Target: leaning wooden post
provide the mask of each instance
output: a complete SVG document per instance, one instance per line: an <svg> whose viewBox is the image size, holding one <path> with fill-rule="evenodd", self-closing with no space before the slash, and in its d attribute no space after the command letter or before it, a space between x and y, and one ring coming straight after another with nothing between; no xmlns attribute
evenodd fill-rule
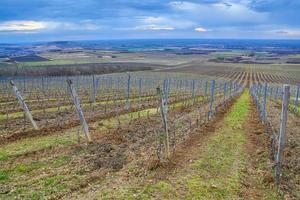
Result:
<svg viewBox="0 0 300 200"><path fill-rule="evenodd" d="M279 87L277 85L275 96L275 102L277 99L279 91Z"/></svg>
<svg viewBox="0 0 300 200"><path fill-rule="evenodd" d="M211 88L210 97L210 101L209 116L208 114L209 120L213 115L213 106L214 98L215 84L215 80L212 80L211 83Z"/></svg>
<svg viewBox="0 0 300 200"><path fill-rule="evenodd" d="M26 90L26 80L24 75L23 80L23 92L27 91Z"/></svg>
<svg viewBox="0 0 300 200"><path fill-rule="evenodd" d="M266 120L266 111L267 97L267 91L268 87L267 83L265 83L264 92L263 106L262 115L262 123L264 124Z"/></svg>
<svg viewBox="0 0 300 200"><path fill-rule="evenodd" d="M139 81L139 99L141 99L142 93L142 78L140 78Z"/></svg>
<svg viewBox="0 0 300 200"><path fill-rule="evenodd" d="M92 78L93 84L92 83L93 89L93 104L97 103L96 102L96 86L95 77L93 74Z"/></svg>
<svg viewBox="0 0 300 200"><path fill-rule="evenodd" d="M270 87L269 97L272 99L274 99L275 89L275 87L271 86Z"/></svg>
<svg viewBox="0 0 300 200"><path fill-rule="evenodd" d="M44 80L44 78L43 76L41 81L42 83L42 91L44 95L45 93Z"/></svg>
<svg viewBox="0 0 300 200"><path fill-rule="evenodd" d="M208 81L206 81L205 86L205 96L207 96L207 101L208 99Z"/></svg>
<svg viewBox="0 0 300 200"><path fill-rule="evenodd" d="M164 79L163 82L162 94L164 95L164 99L166 97L167 89L167 79Z"/></svg>
<svg viewBox="0 0 300 200"><path fill-rule="evenodd" d="M233 95L232 86L233 88L233 83L234 82L230 81L229 90L229 97L231 98Z"/></svg>
<svg viewBox="0 0 300 200"><path fill-rule="evenodd" d="M89 129L85 119L84 115L82 111L78 97L78 96L72 82L72 80L67 80L68 86L69 84L70 92L73 98L74 104L76 107L80 120L81 123L83 127L86 138L88 142L92 142L92 140L90 136Z"/></svg>
<svg viewBox="0 0 300 200"><path fill-rule="evenodd" d="M126 101L126 109L129 109L130 108L130 104L129 100L130 96L130 89L131 75L129 74L128 73L127 86Z"/></svg>
<svg viewBox="0 0 300 200"><path fill-rule="evenodd" d="M288 107L290 95L290 87L289 85L285 85L284 84L283 89L282 108L280 120L280 126L279 141L278 151L276 157L276 161L275 174L276 184L279 185L280 183L281 169L282 157L285 144L286 127L288 112Z"/></svg>
<svg viewBox="0 0 300 200"><path fill-rule="evenodd" d="M168 82L167 87L168 85L167 89L166 100L167 105L169 101L169 97L171 89L171 83L172 79L169 78L167 84Z"/></svg>
<svg viewBox="0 0 300 200"><path fill-rule="evenodd" d="M195 80L193 80L192 83L192 98L193 102L192 102L194 106L195 100Z"/></svg>
<svg viewBox="0 0 300 200"><path fill-rule="evenodd" d="M140 78L139 81L139 106L141 109L142 106L142 102L141 104L142 100L142 78Z"/></svg>
<svg viewBox="0 0 300 200"><path fill-rule="evenodd" d="M29 119L33 126L37 131L38 127L36 123L33 119L32 115L29 110L27 104L26 104L24 99L20 93L20 92L16 86L15 85L13 81L10 81L10 85L12 86L13 91L15 94L18 100L20 105L23 109L27 118Z"/></svg>
<svg viewBox="0 0 300 200"><path fill-rule="evenodd" d="M295 100L294 104L295 106L295 111L297 109L299 101L299 95L300 89L300 85L298 85L297 88Z"/></svg>
<svg viewBox="0 0 300 200"><path fill-rule="evenodd" d="M223 92L222 107L224 108L226 97L227 83L225 81L224 85Z"/></svg>
<svg viewBox="0 0 300 200"><path fill-rule="evenodd" d="M168 128L167 119L167 102L164 95L159 87L157 87L157 95L159 96L160 100L160 113L162 118L164 131L166 135L166 156L168 159L170 155L169 138Z"/></svg>
<svg viewBox="0 0 300 200"><path fill-rule="evenodd" d="M170 89L169 91L170 87L170 80L169 79L165 79L164 82L164 84L163 93L166 106L167 106L168 102L169 95Z"/></svg>

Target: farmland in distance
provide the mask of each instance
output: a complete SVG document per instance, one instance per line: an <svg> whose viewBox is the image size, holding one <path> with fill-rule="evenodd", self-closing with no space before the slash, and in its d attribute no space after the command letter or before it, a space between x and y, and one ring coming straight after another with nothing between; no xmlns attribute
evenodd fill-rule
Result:
<svg viewBox="0 0 300 200"><path fill-rule="evenodd" d="M272 49L262 46L249 49L245 47L239 48L197 45L184 47L173 44L166 46L119 48L88 47L75 44L71 47L56 43L56 47L44 45L46 49L24 59L24 52L28 47L20 47L18 56L7 55L0 62L0 199L195 199L199 197L206 199L300 199L299 172L300 135L299 120L299 100L300 66L297 60L300 53L297 49L291 50L284 46L280 49ZM288 84L290 93L288 103L285 147L282 153L280 184L276 184L274 169L279 142L280 120L284 91L284 84ZM79 115L81 109L88 128L88 134L83 127L84 123ZM24 101L32 116L32 121L24 110ZM24 100L19 103L14 86Z"/></svg>

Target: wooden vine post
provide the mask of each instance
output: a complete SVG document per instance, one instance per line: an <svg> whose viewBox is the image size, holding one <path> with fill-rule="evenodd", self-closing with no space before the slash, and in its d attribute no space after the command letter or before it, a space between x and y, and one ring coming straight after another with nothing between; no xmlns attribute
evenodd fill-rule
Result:
<svg viewBox="0 0 300 200"><path fill-rule="evenodd" d="M92 82L93 90L93 103L95 106L96 102L96 86L95 77L96 76L92 75L92 79L93 83Z"/></svg>
<svg viewBox="0 0 300 200"><path fill-rule="evenodd" d="M160 112L162 120L164 132L166 137L164 139L164 144L166 152L165 153L167 158L169 158L170 154L170 150L169 135L168 131L167 116L167 102L165 96L161 90L160 87L157 87L157 95L159 96L160 100Z"/></svg>
<svg viewBox="0 0 300 200"><path fill-rule="evenodd" d="M139 100L141 100L142 92L142 78L140 78L139 81Z"/></svg>
<svg viewBox="0 0 300 200"><path fill-rule="evenodd" d="M277 100L279 91L279 87L277 85L275 96L275 100Z"/></svg>
<svg viewBox="0 0 300 200"><path fill-rule="evenodd" d="M194 106L195 102L195 80L193 80L192 83L192 99L193 101L192 103Z"/></svg>
<svg viewBox="0 0 300 200"><path fill-rule="evenodd" d="M126 109L128 110L130 107L130 99L129 101L130 95L130 90L131 76L132 75L128 74L127 85L126 101Z"/></svg>
<svg viewBox="0 0 300 200"><path fill-rule="evenodd" d="M278 151L276 157L275 177L276 183L278 186L280 183L281 169L282 157L285 144L286 127L288 112L288 107L290 95L290 86L288 85L284 85L283 88L282 107L281 115L280 120L280 126L279 139L278 144L279 142Z"/></svg>
<svg viewBox="0 0 300 200"><path fill-rule="evenodd" d="M16 96L18 100L20 105L24 111L26 116L29 120L33 126L34 128L34 129L38 130L38 127L32 116L31 112L30 112L26 103L20 92L16 86L15 85L13 81L10 81L10 85L12 86L13 91Z"/></svg>
<svg viewBox="0 0 300 200"><path fill-rule="evenodd" d="M163 95L166 105L167 106L169 96L170 88L170 80L169 79L165 79L164 82L163 93L162 91Z"/></svg>
<svg viewBox="0 0 300 200"><path fill-rule="evenodd" d="M171 91L171 79L167 79L167 88L165 96L166 98L166 103L168 103L170 91Z"/></svg>
<svg viewBox="0 0 300 200"><path fill-rule="evenodd" d="M79 101L77 93L73 85L72 80L67 80L68 86L69 86L70 92L73 98L74 104L76 107L80 120L81 123L83 127L86 138L89 143L92 142L91 135L90 137L89 129L87 124L83 113L80 105L80 101Z"/></svg>
<svg viewBox="0 0 300 200"><path fill-rule="evenodd" d="M205 91L204 95L207 96L207 101L208 99L208 81L206 81L205 86Z"/></svg>
<svg viewBox="0 0 300 200"><path fill-rule="evenodd" d="M222 105L223 109L224 108L226 97L227 85L226 81L224 84L223 91Z"/></svg>
<svg viewBox="0 0 300 200"><path fill-rule="evenodd" d="M233 84L231 80L230 82L229 89L230 97L234 96L233 95L232 86Z"/></svg>
<svg viewBox="0 0 300 200"><path fill-rule="evenodd" d="M295 108L295 112L298 106L299 100L300 87L300 83L297 87L296 95L294 104L295 106L294 110Z"/></svg>
<svg viewBox="0 0 300 200"><path fill-rule="evenodd" d="M263 108L262 113L262 123L264 124L266 121L266 111L267 97L267 93L268 87L267 83L265 83L264 90L263 102L263 106L262 110Z"/></svg>
<svg viewBox="0 0 300 200"><path fill-rule="evenodd" d="M210 99L210 103L209 112L208 119L211 119L213 115L213 105L214 99L215 85L215 80L212 80L211 82L211 86Z"/></svg>

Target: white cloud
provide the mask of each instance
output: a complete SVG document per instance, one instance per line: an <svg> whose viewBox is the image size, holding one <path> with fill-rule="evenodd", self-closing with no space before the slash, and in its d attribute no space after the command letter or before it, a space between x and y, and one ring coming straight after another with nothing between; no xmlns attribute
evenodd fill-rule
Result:
<svg viewBox="0 0 300 200"><path fill-rule="evenodd" d="M156 17L150 16L145 16L147 17L143 17L141 18L142 22L147 23L164 23L168 21L169 21L169 19L165 17L161 16Z"/></svg>
<svg viewBox="0 0 300 200"><path fill-rule="evenodd" d="M170 15L161 15L157 16L137 16L130 20L126 21L127 22L122 24L128 24L128 26L120 27L113 28L113 30L121 31L142 30L153 30L157 31L162 30L169 31L181 29L185 29L194 27L198 24L194 22L189 20L181 19L176 16Z"/></svg>
<svg viewBox="0 0 300 200"><path fill-rule="evenodd" d="M207 32L207 29L200 27L198 27L194 29L195 31L200 32Z"/></svg>
<svg viewBox="0 0 300 200"><path fill-rule="evenodd" d="M136 23L140 25L137 26L151 26L155 25L156 26L160 26L164 27L165 26L169 26L173 27L177 29L184 29L193 27L198 24L194 22L194 21L186 19L183 19L182 16L170 15L166 15L162 16L140 16L136 22Z"/></svg>
<svg viewBox="0 0 300 200"><path fill-rule="evenodd" d="M172 31L170 30L175 30L175 27L170 26L166 25L142 25L144 26L139 26L135 27L135 30L167 30Z"/></svg>
<svg viewBox="0 0 300 200"><path fill-rule="evenodd" d="M300 30L298 29L282 29L280 30L276 30L272 31L272 32L281 36L283 36L291 38L299 38L300 36Z"/></svg>
<svg viewBox="0 0 300 200"><path fill-rule="evenodd" d="M3 32L26 31L33 31L45 29L47 26L47 24L43 22L35 21L6 21L8 22L4 22L0 23L0 31Z"/></svg>
<svg viewBox="0 0 300 200"><path fill-rule="evenodd" d="M80 21L77 23L70 22L48 21L34 21L28 20L30 21L23 20L25 21L20 20L22 21L8 21L0 23L0 32L7 32L28 33L35 33L44 31L59 30L82 30L91 31L98 30L102 28L98 21L86 20Z"/></svg>

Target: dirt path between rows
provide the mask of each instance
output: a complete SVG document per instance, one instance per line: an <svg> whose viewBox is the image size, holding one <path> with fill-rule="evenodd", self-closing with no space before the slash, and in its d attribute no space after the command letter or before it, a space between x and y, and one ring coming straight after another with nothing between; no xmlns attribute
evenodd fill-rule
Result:
<svg viewBox="0 0 300 200"><path fill-rule="evenodd" d="M274 176L272 173L272 164L269 159L269 138L264 132L264 126L260 123L259 114L255 105L251 100L250 105L250 112L248 116L247 122L245 125L247 141L245 146L245 150L247 154L247 161L242 171L243 173L241 184L242 184L241 196L245 199L281 199L281 198L276 191Z"/></svg>

